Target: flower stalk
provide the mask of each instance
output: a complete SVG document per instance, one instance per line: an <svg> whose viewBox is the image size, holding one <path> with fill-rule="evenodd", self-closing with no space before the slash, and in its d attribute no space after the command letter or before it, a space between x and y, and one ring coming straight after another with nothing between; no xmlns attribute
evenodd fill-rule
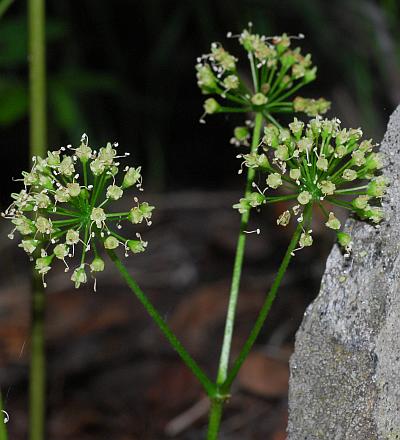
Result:
<svg viewBox="0 0 400 440"><path fill-rule="evenodd" d="M45 0L28 0L29 37L29 88L30 110L30 155L43 155L45 151L47 126L46 119L46 82L45 47ZM40 276L34 271L32 277L31 332L31 355L29 389L29 440L43 440L45 435L46 379L45 342L44 326L45 308L45 298L44 289L40 281Z"/></svg>
<svg viewBox="0 0 400 440"><path fill-rule="evenodd" d="M176 351L186 365L198 379L208 396L213 396L215 393L215 385L206 375L197 363L186 350L181 343L155 308L145 293L141 290L139 286L129 273L128 271L115 252L109 249L107 253L124 280L164 335L171 345Z"/></svg>

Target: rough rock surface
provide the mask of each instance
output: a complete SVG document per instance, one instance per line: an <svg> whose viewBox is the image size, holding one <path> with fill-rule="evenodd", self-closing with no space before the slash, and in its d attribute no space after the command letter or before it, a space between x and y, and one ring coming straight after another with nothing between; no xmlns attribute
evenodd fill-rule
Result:
<svg viewBox="0 0 400 440"><path fill-rule="evenodd" d="M349 219L346 226L355 240L351 257L346 259L336 244L329 256L318 297L308 308L296 338L295 352L291 360L291 373L289 397L289 411L288 440L389 440L400 439L400 206L400 106L392 115L380 150L387 156L385 173L392 183L383 204L386 218L378 229L364 222Z"/></svg>

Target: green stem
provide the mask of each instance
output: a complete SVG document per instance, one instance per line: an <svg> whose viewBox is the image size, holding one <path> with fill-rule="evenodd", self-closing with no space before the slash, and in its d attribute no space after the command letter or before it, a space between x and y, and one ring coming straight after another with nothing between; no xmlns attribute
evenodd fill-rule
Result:
<svg viewBox="0 0 400 440"><path fill-rule="evenodd" d="M4 422L5 418L5 414L1 411L0 412L0 440L8 440L8 437L6 425ZM2 395L0 391L0 410L2 410L4 409L3 404Z"/></svg>
<svg viewBox="0 0 400 440"><path fill-rule="evenodd" d="M246 231L249 219L250 210L242 214L239 234L237 244L230 291L229 301L226 319L223 341L220 357L217 378L217 390L223 384L227 377L228 367L231 349L232 340L240 283L246 240ZM209 419L208 436L208 440L212 440L217 439L222 415L224 397L219 395L212 399ZM263 118L262 114L257 113L253 133L251 152L256 151L258 147L262 125ZM249 167L247 175L247 179L245 193L245 197L251 193L252 185L255 174L255 170Z"/></svg>
<svg viewBox="0 0 400 440"><path fill-rule="evenodd" d="M236 252L233 270L228 308L225 327L223 343L220 358L217 379L217 384L222 384L225 380L227 374L235 317L242 269L246 239L246 235L245 231L247 227L249 219L250 211L242 213L240 230L237 243ZM252 141L251 152L256 151L259 143L262 121L262 115L257 112ZM251 193L252 185L255 173L254 169L249 168L247 176L246 188L245 193L245 197Z"/></svg>
<svg viewBox="0 0 400 440"><path fill-rule="evenodd" d="M46 365L45 354L45 342L44 331L45 299L44 290L40 275L34 275L33 283L32 302L31 344L31 353L30 376L29 386L30 392L30 411L29 436L30 440L43 440L45 430L44 426L45 410L45 386L46 376L45 369Z"/></svg>
<svg viewBox="0 0 400 440"><path fill-rule="evenodd" d="M29 88L30 110L30 156L43 156L46 150L46 132L47 128L46 119L46 89L45 44L45 0L28 0L29 54ZM29 435L30 440L43 440L45 431L45 384L46 380L45 367L45 343L44 330L45 298L44 289L39 275L34 270L32 288L31 345L30 385L30 412Z"/></svg>
<svg viewBox="0 0 400 440"><path fill-rule="evenodd" d="M108 255L113 262L123 278L159 328L186 365L194 374L202 385L207 394L211 397L215 395L215 386L212 382L206 375L197 363L186 350L178 339L158 312L154 307L148 298L128 272L126 268L113 250L107 250Z"/></svg>
<svg viewBox="0 0 400 440"><path fill-rule="evenodd" d="M214 399L211 403L210 413L209 420L207 436L207 440L217 440L219 432L222 415L224 400L220 399Z"/></svg>
<svg viewBox="0 0 400 440"><path fill-rule="evenodd" d="M244 344L242 349L232 367L227 378L221 387L220 390L222 394L229 393L230 388L240 369L243 363L247 357L257 338L264 324L273 303L276 297L277 292L283 277L286 271L290 261L293 255L292 254L298 242L303 229L303 224L309 224L311 216L312 205L308 205L305 211L303 222L299 223L295 231L285 254L274 281L267 295L254 325L247 340Z"/></svg>

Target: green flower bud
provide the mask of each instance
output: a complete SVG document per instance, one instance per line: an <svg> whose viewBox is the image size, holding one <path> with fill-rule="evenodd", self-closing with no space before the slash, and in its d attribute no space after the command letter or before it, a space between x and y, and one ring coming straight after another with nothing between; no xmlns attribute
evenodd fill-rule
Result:
<svg viewBox="0 0 400 440"><path fill-rule="evenodd" d="M98 256L96 256L93 260L91 264L90 263L90 268L92 272L100 272L104 271L105 264L103 259Z"/></svg>
<svg viewBox="0 0 400 440"><path fill-rule="evenodd" d="M318 159L316 163L317 168L323 171L327 171L328 169L328 161L325 157L321 155Z"/></svg>
<svg viewBox="0 0 400 440"><path fill-rule="evenodd" d="M342 178L348 181L352 181L356 179L357 177L357 171L350 169L345 169L342 175Z"/></svg>
<svg viewBox="0 0 400 440"><path fill-rule="evenodd" d="M303 128L304 128L304 123L296 118L294 118L293 122L289 124L290 129L297 140L299 140L301 136Z"/></svg>
<svg viewBox="0 0 400 440"><path fill-rule="evenodd" d="M372 141L373 140L365 140L361 142L359 146L359 150L365 153L371 152L373 148Z"/></svg>
<svg viewBox="0 0 400 440"><path fill-rule="evenodd" d="M367 194L372 197L377 197L379 198L384 196L387 190L387 184L388 182L386 178L382 176L380 176L370 182L367 189Z"/></svg>
<svg viewBox="0 0 400 440"><path fill-rule="evenodd" d="M366 211L365 210L365 214L372 222L376 223L380 223L383 220L384 216L383 210L381 208L375 207Z"/></svg>
<svg viewBox="0 0 400 440"><path fill-rule="evenodd" d="M106 195L108 199L117 200L121 198L123 194L123 190L119 187L116 185L110 185L107 189Z"/></svg>
<svg viewBox="0 0 400 440"><path fill-rule="evenodd" d="M251 101L253 105L257 106L261 106L265 105L268 101L268 98L263 94L259 92L252 96Z"/></svg>
<svg viewBox="0 0 400 440"><path fill-rule="evenodd" d="M248 127L244 126L239 126L234 128L234 137L239 141L245 141L249 136L249 131Z"/></svg>
<svg viewBox="0 0 400 440"><path fill-rule="evenodd" d="M341 222L335 216L333 212L330 212L329 214L328 221L324 224L329 228L330 228L334 230L339 230L341 226Z"/></svg>
<svg viewBox="0 0 400 440"><path fill-rule="evenodd" d="M71 177L75 172L75 168L73 162L72 157L68 156L65 156L60 164L59 169L60 173L65 176L67 177Z"/></svg>
<svg viewBox="0 0 400 440"><path fill-rule="evenodd" d="M224 79L223 83L225 87L225 88L230 90L233 89L237 89L239 86L239 80L238 76L234 75L229 75Z"/></svg>
<svg viewBox="0 0 400 440"><path fill-rule="evenodd" d="M198 83L197 81L198 86L202 89L206 88L206 91L212 91L216 88L217 82L217 80L209 65L207 64L203 65L199 63L196 67L197 73L197 77Z"/></svg>
<svg viewBox="0 0 400 440"><path fill-rule="evenodd" d="M292 168L294 169L290 169L289 174L291 179L295 180L296 181L300 179L301 175L301 170L298 168Z"/></svg>
<svg viewBox="0 0 400 440"><path fill-rule="evenodd" d="M39 216L34 223L38 231L43 234L49 234L53 231L52 227L52 223L51 220L41 216Z"/></svg>
<svg viewBox="0 0 400 440"><path fill-rule="evenodd" d="M248 211L249 211L250 207L249 203L246 198L241 198L239 201L239 203L233 205L233 206L234 209L238 209L239 213L242 214Z"/></svg>
<svg viewBox="0 0 400 440"><path fill-rule="evenodd" d="M365 164L366 168L369 170L381 169L383 166L383 159L382 154L378 153L371 153L367 158Z"/></svg>
<svg viewBox="0 0 400 440"><path fill-rule="evenodd" d="M364 152L363 152L359 150L356 150L352 152L352 156L354 164L358 166L360 166L364 165L366 161Z"/></svg>
<svg viewBox="0 0 400 440"><path fill-rule="evenodd" d="M275 189L282 185L282 179L280 174L278 173L272 173L268 175L266 182L268 186L274 189Z"/></svg>
<svg viewBox="0 0 400 440"><path fill-rule="evenodd" d="M51 267L51 263L54 257L54 255L49 255L51 256L41 257L37 259L36 260L35 269L41 274L43 275L50 271Z"/></svg>
<svg viewBox="0 0 400 440"><path fill-rule="evenodd" d="M32 222L27 218L23 216L16 218L12 220L12 222L16 227L17 231L22 235L29 235L35 232L35 228Z"/></svg>
<svg viewBox="0 0 400 440"><path fill-rule="evenodd" d="M78 243L79 243L80 238L79 237L79 232L72 229L71 229L67 231L66 238L66 244L69 245L74 245Z"/></svg>
<svg viewBox="0 0 400 440"><path fill-rule="evenodd" d="M30 239L28 240L22 240L20 244L18 246L22 248L26 253L31 254L35 251L40 242L38 241L40 240Z"/></svg>
<svg viewBox="0 0 400 440"><path fill-rule="evenodd" d="M204 103L203 107L206 114L213 114L219 111L221 108L220 104L213 98L208 98Z"/></svg>
<svg viewBox="0 0 400 440"><path fill-rule="evenodd" d="M122 189L126 189L132 186L141 181L141 167L136 168L130 167L126 172L126 173L124 177L122 185Z"/></svg>
<svg viewBox="0 0 400 440"><path fill-rule="evenodd" d="M69 201L71 197L67 189L62 187L62 188L57 189L55 193L55 200L61 203L65 203Z"/></svg>
<svg viewBox="0 0 400 440"><path fill-rule="evenodd" d="M248 202L251 207L256 207L262 205L265 201L265 197L264 195L259 193L260 192L251 192L246 198Z"/></svg>
<svg viewBox="0 0 400 440"><path fill-rule="evenodd" d="M106 217L104 210L102 208L96 207L98 208L93 208L91 214L90 219L94 222L95 222L97 227L102 229L102 225L104 221L105 223Z"/></svg>
<svg viewBox="0 0 400 440"><path fill-rule="evenodd" d="M75 153L82 163L85 163L91 158L92 154L92 149L88 146L82 143L76 150Z"/></svg>
<svg viewBox="0 0 400 440"><path fill-rule="evenodd" d="M87 282L87 276L84 267L80 267L76 269L75 269L71 277L71 279L75 284L75 288L79 288L81 284L83 284Z"/></svg>
<svg viewBox="0 0 400 440"><path fill-rule="evenodd" d="M368 202L370 198L370 196L368 195L360 195L352 201L352 205L357 209L364 210L368 208L369 207Z"/></svg>
<svg viewBox="0 0 400 440"><path fill-rule="evenodd" d="M111 250L116 249L119 245L119 244L118 240L114 237L110 235L104 241L104 245L105 249L109 249Z"/></svg>
<svg viewBox="0 0 400 440"><path fill-rule="evenodd" d="M330 181L326 180L324 180L318 183L318 187L324 195L333 195L336 189L336 187L334 183Z"/></svg>
<svg viewBox="0 0 400 440"><path fill-rule="evenodd" d="M298 202L303 205L307 205L311 200L312 198L311 194L307 191L304 191L300 192L297 198Z"/></svg>
<svg viewBox="0 0 400 440"><path fill-rule="evenodd" d="M55 246L53 251L56 258L61 259L59 260L64 260L67 255L68 257L69 251L68 247L64 244L63 243Z"/></svg>
<svg viewBox="0 0 400 440"><path fill-rule="evenodd" d="M110 142L106 143L106 147L100 148L99 154L98 156L98 160L102 162L107 166L112 166L113 164L114 159L116 155L117 154L116 149L113 148Z"/></svg>
<svg viewBox="0 0 400 440"><path fill-rule="evenodd" d="M276 149L274 154L276 158L282 161L284 161L288 159L289 158L289 154L288 147L285 145L278 145L277 149Z"/></svg>
<svg viewBox="0 0 400 440"><path fill-rule="evenodd" d="M47 154L47 162L48 166L56 168L57 167L60 165L60 152L58 151L52 151L54 152L48 151Z"/></svg>
<svg viewBox="0 0 400 440"><path fill-rule="evenodd" d="M36 194L34 197L35 202L37 207L41 209L44 209L50 206L51 205L51 201L50 198L44 193L43 192Z"/></svg>
<svg viewBox="0 0 400 440"><path fill-rule="evenodd" d="M147 244L147 242L144 242L140 240L128 240L126 244L132 253L137 254L145 251Z"/></svg>
<svg viewBox="0 0 400 440"><path fill-rule="evenodd" d="M72 197L76 197L80 195L81 189L80 185L78 183L74 182L75 183L68 183L67 186L67 190L68 194Z"/></svg>
<svg viewBox="0 0 400 440"><path fill-rule="evenodd" d="M94 176L98 176L102 174L105 170L106 165L105 164L103 161L98 158L97 158L90 163L90 168Z"/></svg>
<svg viewBox="0 0 400 440"><path fill-rule="evenodd" d="M299 245L301 248L310 246L313 244L313 240L312 236L308 233L307 232L303 232L300 237L299 241Z"/></svg>

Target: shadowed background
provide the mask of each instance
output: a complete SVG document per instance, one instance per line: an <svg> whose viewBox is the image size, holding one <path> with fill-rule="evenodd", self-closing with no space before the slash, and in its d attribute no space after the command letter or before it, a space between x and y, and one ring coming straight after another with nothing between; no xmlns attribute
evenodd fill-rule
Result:
<svg viewBox="0 0 400 440"><path fill-rule="evenodd" d="M311 52L318 69L318 79L302 91L301 95L331 99L333 103L329 116L339 116L344 126L362 127L366 135L380 142L389 115L400 99L400 8L396 0L343 0L237 1L215 0L189 1L156 0L138 1L47 1L47 40L49 149L79 142L82 132L86 132L92 145L103 145L107 141L118 141L122 150L130 152L133 163L144 167L145 199L157 206L153 228L142 232L150 247L145 254L128 259L129 268L197 359L209 371L215 374L239 219L230 206L241 197L243 178L237 175L237 151L228 143L234 126L243 122L238 116L210 116L205 126L198 123L204 99L196 85L194 66L198 55L208 52L211 41L220 41L241 58L245 58L235 40L225 40L226 31L237 33L252 20L256 31L267 35L304 33L306 38L300 42L305 52ZM108 263L106 273L98 278L98 292L93 295L91 284L76 292L60 266L49 278L48 299L49 406L48 411L49 439L161 439L165 438L202 439L206 416L200 388L175 356ZM245 366L223 423L221 439L285 439L287 361L304 309L315 295L333 235L315 225L315 246L297 255L255 352ZM28 258L7 237L9 225L0 222L0 384L11 416L10 439L24 439L27 421L26 404L29 338ZM16 1L0 19L0 119L2 166L0 193L0 207L4 209L17 185L10 180L28 167L27 25L25 3ZM282 206L254 217L253 225L262 227L261 237L250 237L234 345L236 352L246 337L291 233L277 228L274 221ZM192 407L194 416L184 412Z"/></svg>

